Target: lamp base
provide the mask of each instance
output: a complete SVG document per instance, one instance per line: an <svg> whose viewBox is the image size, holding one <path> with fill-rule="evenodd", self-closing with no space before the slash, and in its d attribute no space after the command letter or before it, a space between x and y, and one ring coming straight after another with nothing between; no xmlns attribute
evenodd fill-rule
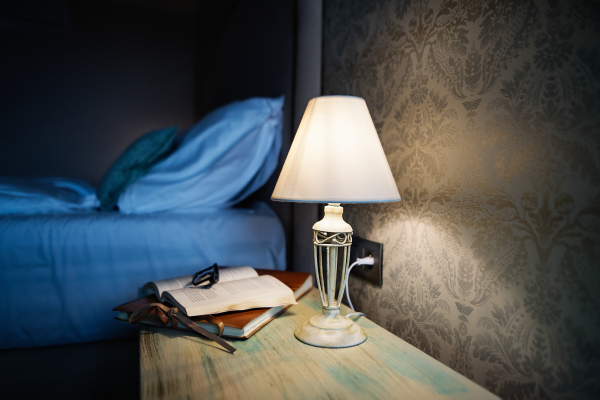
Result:
<svg viewBox="0 0 600 400"><path fill-rule="evenodd" d="M295 330L295 337L302 342L316 347L333 348L342 348L355 346L361 344L367 339L367 335L361 327L349 318L339 315L330 315L322 314L311 318Z"/></svg>

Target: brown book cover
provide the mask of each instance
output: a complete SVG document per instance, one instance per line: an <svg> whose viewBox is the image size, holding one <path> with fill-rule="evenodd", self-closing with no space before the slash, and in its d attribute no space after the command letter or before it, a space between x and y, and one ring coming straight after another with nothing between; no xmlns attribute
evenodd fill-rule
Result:
<svg viewBox="0 0 600 400"><path fill-rule="evenodd" d="M225 326L225 330L222 336L236 338L249 338L264 325L286 310L290 306L281 306L272 308L260 308L241 311L235 311L217 314L214 315L222 320ZM283 271L260 269L256 269L258 275L270 275L276 278L288 286L294 292L294 296L297 300L306 293L313 287L312 276L310 273ZM118 306L112 310L120 313L115 319L122 321L128 322L129 316L136 310L148 304L160 302L155 294L152 294ZM140 323L162 327L166 327L160 320L154 311ZM192 317L190 318L204 328L216 333L217 329L215 325L203 321L198 317ZM180 329L188 330L190 329L180 324Z"/></svg>

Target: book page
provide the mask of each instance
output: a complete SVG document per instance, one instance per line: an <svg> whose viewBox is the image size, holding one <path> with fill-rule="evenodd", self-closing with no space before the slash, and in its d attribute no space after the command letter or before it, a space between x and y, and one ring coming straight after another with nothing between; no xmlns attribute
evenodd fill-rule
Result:
<svg viewBox="0 0 600 400"><path fill-rule="evenodd" d="M187 275L178 277L155 281L145 285L143 290L150 289L160 298L165 291L185 288L188 287L194 287L192 284L193 275ZM247 266L237 267L219 268L219 282L224 282L248 278L257 277L258 275L256 271L251 267Z"/></svg>
<svg viewBox="0 0 600 400"><path fill-rule="evenodd" d="M252 278L217 283L210 288L196 287L188 287L181 289L164 292L164 298L186 312L188 316L191 316L262 307L273 307L281 305L296 304L293 293L290 288L274 277L266 275Z"/></svg>
<svg viewBox="0 0 600 400"><path fill-rule="evenodd" d="M237 280L256 277L259 275L254 268L247 266L243 267L235 267L219 269L219 273L220 277L219 282L224 282Z"/></svg>

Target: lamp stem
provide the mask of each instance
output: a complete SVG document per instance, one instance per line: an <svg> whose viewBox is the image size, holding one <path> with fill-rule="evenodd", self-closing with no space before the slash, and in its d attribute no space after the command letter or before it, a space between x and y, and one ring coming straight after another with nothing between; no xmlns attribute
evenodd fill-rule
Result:
<svg viewBox="0 0 600 400"><path fill-rule="evenodd" d="M343 208L337 203L330 203L325 209L325 217L313 226L313 235L315 269L317 282L322 303L322 315L316 316L310 319L296 330L295 335L298 339L305 343L320 347L330 347L334 348L355 346L365 341L367 337L363 329L347 317L341 316L339 310L346 283L350 258L350 247L352 243L352 229L342 218ZM341 285L336 299L337 274L339 253L340 247L344 248L341 272ZM324 248L326 253L325 261L328 265L323 265L323 256ZM323 269L326 269L327 283L323 278Z"/></svg>

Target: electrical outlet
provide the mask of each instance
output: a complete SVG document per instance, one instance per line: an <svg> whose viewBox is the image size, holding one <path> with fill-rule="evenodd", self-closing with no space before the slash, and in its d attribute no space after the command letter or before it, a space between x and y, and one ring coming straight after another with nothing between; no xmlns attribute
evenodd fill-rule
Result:
<svg viewBox="0 0 600 400"><path fill-rule="evenodd" d="M378 286L382 286L382 266L383 244L364 239L353 235L352 239L350 263L351 265L358 258L368 257L370 254L374 259L374 265L357 265L352 269L351 274L357 275L366 280Z"/></svg>

